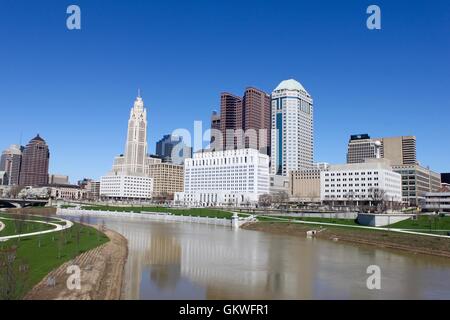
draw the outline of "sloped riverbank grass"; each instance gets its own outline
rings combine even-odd
[[[0,263],[2,266],[0,269],[0,300],[11,299],[20,299],[35,285],[46,276],[49,272],[82,253],[92,249],[109,241],[105,234],[92,227],[87,226],[76,223],[70,228],[62,231],[33,236],[17,239],[12,239],[5,242],[0,242]]]

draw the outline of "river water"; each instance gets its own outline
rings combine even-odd
[[[123,298],[128,299],[450,299],[450,259],[424,255],[416,255],[399,251],[307,238],[271,234],[262,232],[199,224],[148,221],[143,219],[111,218],[91,218],[90,223],[97,224],[105,222],[106,226],[124,235],[129,241],[129,254],[125,272]],[[367,268],[372,265],[380,266],[381,274],[381,289],[368,290],[366,283],[368,278]]]

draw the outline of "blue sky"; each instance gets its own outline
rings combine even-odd
[[[242,94],[246,86],[256,86],[270,93],[280,81],[292,77],[301,82],[314,98],[315,110],[315,160],[336,163],[345,162],[346,146],[350,134],[365,133],[375,136],[416,135],[419,161],[438,171],[450,171],[450,132],[448,127],[450,116],[450,1],[362,1],[261,1],[256,0],[198,1],[42,1],[0,0],[0,149],[19,142],[21,133],[23,145],[38,132],[46,139],[51,149],[51,173],[69,174],[72,182],[83,177],[97,178],[109,170],[115,155],[123,152],[129,111],[140,86],[148,110],[150,151],[154,151],[157,139],[177,128],[192,129],[194,120],[203,120],[204,130],[208,129],[211,110],[219,109],[220,91]],[[66,7],[74,3],[81,7],[82,30],[70,31],[66,28]],[[366,9],[371,3],[381,6],[382,30],[369,31],[366,27]]]

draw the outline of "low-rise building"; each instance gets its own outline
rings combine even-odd
[[[298,202],[303,203],[315,203],[320,202],[321,197],[320,190],[320,176],[321,170],[317,169],[311,169],[307,170],[291,171],[289,177],[289,195],[290,201]]]
[[[388,160],[378,159],[366,159],[365,163],[357,163],[337,165],[330,165],[327,171],[322,171],[320,174],[321,201],[325,203],[338,204],[346,204],[350,201],[360,204],[370,204],[377,201],[388,201],[394,203],[402,203],[402,198],[401,175],[393,171]]]
[[[100,198],[107,200],[115,200],[119,201],[126,200],[148,200],[152,198],[153,186],[153,178],[143,175],[128,175],[112,172],[105,176],[101,177],[100,186]]]
[[[422,208],[422,209],[426,211],[445,212],[450,212],[450,188],[446,187],[442,187],[438,192],[431,192],[425,193],[425,202]]]
[[[184,191],[175,194],[175,203],[183,204],[193,206],[212,206],[243,205],[252,205],[257,203],[260,195],[269,193],[269,156],[262,154],[256,149],[239,149],[235,150],[204,152],[195,153],[193,157],[185,160],[184,185]]]
[[[81,189],[78,185],[62,184],[53,184],[48,186],[49,190],[50,197],[55,200],[82,200],[84,197],[84,190]]]
[[[411,206],[418,206],[425,201],[425,194],[429,192],[437,192],[441,187],[441,174],[434,172],[428,168],[425,168],[417,164],[413,165],[394,165],[393,170],[402,175],[402,190],[403,202]]]
[[[168,198],[169,200],[173,200],[174,194],[177,192],[182,192],[184,186],[183,182],[184,176],[184,169],[183,165],[177,165],[169,163],[156,163],[148,166],[148,175],[153,178],[153,198]]]

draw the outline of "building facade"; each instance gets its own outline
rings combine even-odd
[[[153,188],[153,180],[151,177],[134,175],[112,174],[111,175],[103,176],[100,183],[100,192],[101,198],[110,200],[125,201],[147,200],[152,198]]]
[[[185,163],[184,182],[184,191],[175,194],[175,203],[183,204],[191,206],[208,206],[251,205],[257,203],[260,195],[269,193],[269,156],[260,153],[254,149],[238,149],[234,150],[195,153],[192,159],[187,159]]]
[[[402,203],[402,180],[401,175],[393,171],[388,161],[384,161],[379,159],[370,159],[363,163],[335,165],[330,165],[327,171],[320,171],[320,198],[322,202],[337,204],[346,204],[350,201],[362,203],[368,203],[383,200],[398,203]]]
[[[441,173],[441,183],[450,184],[450,173]]]
[[[271,152],[271,173],[278,175],[288,176],[290,171],[310,169],[313,165],[313,99],[300,83],[295,80],[292,79],[281,82],[272,93],[271,102],[272,117]]]
[[[36,137],[31,140],[24,149],[22,157],[22,162],[20,171],[19,184],[25,186],[42,186],[48,184],[48,175],[49,161],[50,155],[49,148],[44,139],[40,138],[39,133]]]
[[[214,112],[211,118],[211,127],[212,131],[211,140],[211,149],[217,151],[250,148],[256,149],[265,154],[270,154],[271,114],[270,96],[262,90],[252,87],[247,87],[242,98],[233,94],[225,92],[221,93],[221,107],[220,115]]]
[[[314,168],[316,169],[311,169],[295,171],[290,171],[289,176],[289,196],[291,201],[303,203],[316,203],[320,202],[321,198],[320,189],[321,188],[320,177],[321,170]]]
[[[65,184],[57,185],[59,184],[48,185],[50,192],[50,197],[55,200],[81,200],[85,198],[84,194],[84,190],[81,189],[80,186],[76,185]]]
[[[393,170],[402,175],[402,194],[404,203],[411,206],[420,206],[425,200],[425,194],[431,192],[437,192],[441,187],[441,175],[417,164],[411,165],[394,165]]]
[[[156,143],[156,155],[161,158],[165,162],[167,162],[179,165],[183,165],[185,158],[192,158],[192,148],[186,145],[183,140],[182,136],[176,136],[168,134],[163,136],[163,138]]]
[[[175,192],[183,192],[184,186],[183,180],[184,178],[184,167],[181,165],[177,165],[169,163],[158,163],[149,166],[149,176],[153,178],[153,198],[163,197],[166,198],[173,199]]]
[[[411,165],[418,164],[416,157],[416,136],[405,136],[376,138],[372,138],[367,134],[351,135],[348,145],[347,163],[362,163],[366,159],[381,158],[388,159],[392,165]]]
[[[49,183],[50,185],[55,184],[62,185],[66,185],[70,184],[69,181],[69,177],[65,175],[50,174],[49,177]]]
[[[431,192],[425,193],[425,201],[422,207],[423,211],[446,212],[450,212],[450,188],[445,187],[436,192]]]
[[[7,185],[18,185],[19,183],[21,166],[22,162],[22,154],[24,147],[17,145],[11,145],[8,149],[4,150],[0,159],[0,171],[5,171],[7,175]]]

